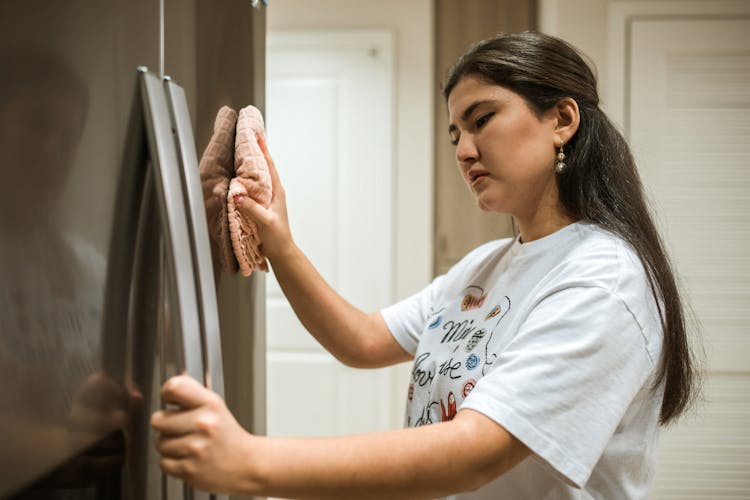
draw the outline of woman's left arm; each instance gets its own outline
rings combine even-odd
[[[198,489],[224,493],[309,499],[357,498],[362,499],[432,498],[478,488],[511,468],[530,454],[528,448],[496,423],[480,413],[470,410],[461,410],[452,421],[415,428],[334,438],[273,438],[250,435],[236,422],[221,398],[185,375],[169,379],[162,388],[162,398],[166,403],[177,405],[182,409],[155,412],[150,421],[159,434],[156,447],[161,454],[160,465],[166,473],[181,478]]]

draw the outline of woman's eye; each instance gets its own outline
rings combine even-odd
[[[458,144],[458,137],[451,137],[450,142],[453,146],[457,146]]]
[[[489,121],[489,119],[494,115],[494,111],[481,116],[477,119],[475,123],[477,128],[480,128]]]

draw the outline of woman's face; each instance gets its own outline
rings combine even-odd
[[[454,87],[448,98],[451,139],[456,146],[456,156],[460,172],[474,195],[480,208],[485,211],[509,213],[521,221],[532,221],[537,218],[541,210],[558,206],[558,193],[554,169],[556,150],[559,139],[555,132],[557,121],[555,113],[551,111],[538,118],[520,95],[504,87],[485,82],[474,76],[464,76]]]

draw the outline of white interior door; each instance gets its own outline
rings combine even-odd
[[[633,19],[630,40],[630,96],[626,124],[640,168],[672,256],[700,324],[707,353],[707,376],[705,382],[705,401],[698,406],[696,415],[663,432],[653,499],[750,499],[750,306],[750,95],[750,18],[699,16],[691,18],[679,16]]]
[[[269,145],[286,189],[291,227],[296,241],[324,277],[342,296],[367,312],[376,310],[392,302],[393,210],[393,65],[391,33],[376,31],[336,32],[270,31],[268,36],[266,113]],[[343,367],[316,343],[297,319],[273,276],[267,280],[267,418],[269,435],[297,435],[314,436],[344,434],[384,429],[393,423],[392,370],[363,371]]]

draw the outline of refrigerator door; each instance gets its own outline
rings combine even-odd
[[[91,495],[104,475],[119,475],[117,468],[127,441],[127,407],[133,402],[123,375],[127,370],[125,359],[126,339],[119,328],[106,325],[108,315],[126,316],[128,292],[106,301],[110,270],[117,250],[111,246],[112,236],[120,230],[115,208],[127,139],[128,115],[137,96],[135,68],[140,64],[157,66],[159,41],[159,0],[3,0],[0,4],[0,168],[0,499],[36,485],[32,497],[58,487]],[[122,268],[122,275],[129,277],[130,270]]]
[[[249,0],[164,0],[165,18],[165,72],[183,87],[194,128],[195,147],[199,158],[209,142],[217,112],[224,104],[237,110],[249,104],[264,110],[265,67],[266,7],[261,3],[255,8]],[[227,405],[242,426],[253,433],[265,435],[265,273],[255,272],[249,279],[237,274],[217,273],[216,290],[221,331],[224,392]]]
[[[187,130],[195,135],[199,152],[206,146],[216,111],[224,104],[237,108],[251,103],[263,108],[265,12],[245,0],[3,0],[0,4],[0,64],[4,69],[0,84],[0,286],[0,498],[109,498],[147,499],[196,497],[178,482],[164,480],[158,468],[148,418],[159,405],[159,387],[166,378],[184,370],[224,395],[241,424],[253,432],[263,433],[265,413],[264,282],[261,272],[249,279],[221,274],[215,291],[219,312],[214,314],[200,256],[184,249],[201,248],[195,215],[161,225],[172,212],[195,213],[184,202],[195,196],[182,191],[182,171],[159,171],[167,156],[171,165],[191,164]],[[183,87],[195,128],[177,116],[183,112],[164,96],[144,111],[139,88],[165,88],[161,78],[139,80],[138,65],[166,69]],[[143,126],[146,115],[169,123],[165,131],[154,131],[149,143]],[[217,351],[218,328],[213,313],[221,324],[223,360]],[[149,146],[161,155],[150,159]],[[161,199],[160,183],[169,195]]]

